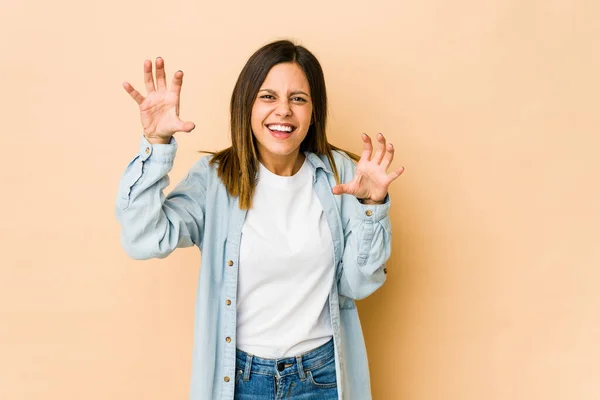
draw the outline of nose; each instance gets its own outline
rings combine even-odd
[[[276,115],[279,116],[290,116],[291,114],[291,108],[289,104],[288,99],[282,99],[277,105],[276,111]]]

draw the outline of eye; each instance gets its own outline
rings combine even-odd
[[[290,100],[297,102],[302,102],[306,103],[306,99],[305,99],[301,97],[294,97]]]
[[[263,95],[261,95],[260,98],[262,99],[273,100],[274,98],[274,96],[267,94]]]

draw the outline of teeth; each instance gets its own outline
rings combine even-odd
[[[268,128],[275,131],[287,132],[291,132],[292,131],[292,127],[291,126],[273,125],[269,125]]]

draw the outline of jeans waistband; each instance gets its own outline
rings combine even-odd
[[[304,378],[305,372],[319,367],[334,360],[335,356],[333,338],[326,343],[314,349],[297,356],[274,359],[261,358],[236,349],[236,366],[243,375],[245,380],[248,380],[251,373],[256,373],[276,376],[279,377],[292,374],[298,374],[302,380]]]

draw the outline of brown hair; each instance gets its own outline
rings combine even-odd
[[[216,153],[209,164],[218,164],[218,175],[231,196],[239,196],[239,208],[248,210],[251,206],[259,165],[256,143],[251,126],[252,108],[258,92],[268,73],[274,65],[289,62],[296,63],[303,71],[309,83],[313,105],[312,123],[305,138],[301,143],[300,150],[325,155],[329,161],[337,183],[339,183],[339,175],[333,157],[333,150],[342,150],[328,143],[326,136],[327,110],[327,97],[323,71],[316,57],[308,50],[287,40],[281,40],[265,45],[253,54],[242,69],[233,91],[230,104],[230,119],[232,146]],[[360,158],[353,153],[345,152],[356,161]]]

